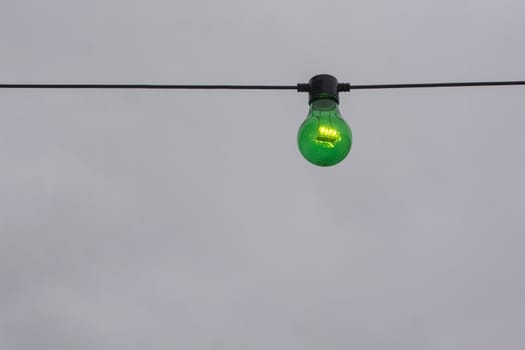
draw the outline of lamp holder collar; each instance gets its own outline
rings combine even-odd
[[[316,100],[323,99],[329,99],[339,103],[339,92],[344,91],[350,91],[350,83],[339,83],[337,79],[333,76],[328,74],[321,74],[315,76],[310,79],[309,83],[303,84],[298,84],[298,91],[303,92],[309,92],[309,104]]]

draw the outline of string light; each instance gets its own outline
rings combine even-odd
[[[5,83],[0,85],[0,89],[136,89],[143,90],[147,89],[162,90],[188,89],[197,90],[295,90],[299,92],[308,92],[310,109],[306,119],[299,128],[297,139],[300,152],[311,163],[320,166],[330,166],[341,162],[349,153],[352,143],[352,135],[350,127],[341,117],[339,110],[339,92],[347,92],[353,90],[367,90],[390,89],[461,87],[502,86],[525,85],[525,81],[491,81],[469,82],[415,83],[393,84],[375,84],[353,85],[346,83],[339,83],[336,78],[330,75],[323,74],[315,76],[307,83],[301,83],[293,85],[243,85],[213,84],[209,85],[199,84],[91,84],[87,83],[75,84],[64,83],[60,84]]]

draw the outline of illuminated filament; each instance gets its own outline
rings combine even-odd
[[[329,127],[324,126],[320,126],[318,129],[318,134],[315,140],[316,143],[322,144],[326,146],[331,148],[335,147],[335,143],[341,140],[341,136],[337,130]]]

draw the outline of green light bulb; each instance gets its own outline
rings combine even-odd
[[[337,102],[332,99],[320,98],[311,102],[309,112],[306,119],[299,128],[297,137],[299,149],[304,158],[313,164],[320,166],[331,166],[340,162],[346,157],[350,150],[352,142],[352,136],[350,128],[347,124],[341,117]]]

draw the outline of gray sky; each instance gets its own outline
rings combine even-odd
[[[303,160],[296,146],[296,131],[308,111],[307,96],[293,92],[147,91],[0,91],[0,350],[169,349],[315,350],[323,349],[398,350],[522,350],[525,346],[524,212],[525,89],[519,87],[387,91],[357,91],[341,96],[341,112],[354,131],[354,146],[345,162],[331,168],[316,168]],[[524,0],[360,1],[244,1],[2,0],[0,7],[0,80],[4,82],[183,83],[298,83],[318,73],[330,73],[351,84],[525,79]]]

